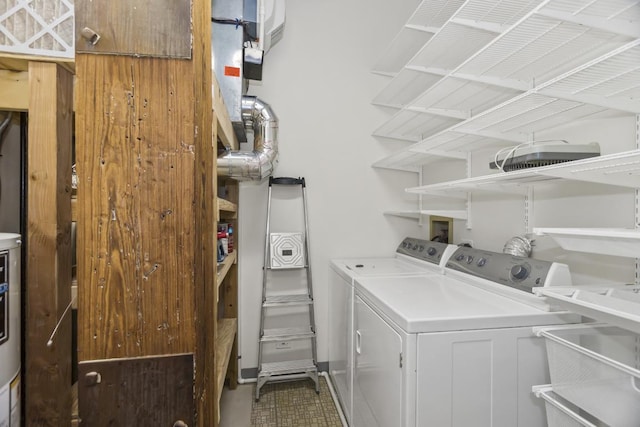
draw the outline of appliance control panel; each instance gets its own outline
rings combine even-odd
[[[9,262],[8,261],[9,253],[6,251],[0,253],[0,346],[9,339],[9,300],[9,277],[8,270]]]
[[[567,285],[566,281],[569,276],[568,267],[563,264],[502,253],[464,247],[459,247],[448,260],[446,267],[523,291],[532,293],[532,288],[555,285]],[[552,283],[559,280],[564,283]]]
[[[449,245],[445,243],[432,241],[416,238],[406,237],[400,244],[396,250],[397,253],[409,256],[417,259],[435,264],[439,264],[445,251]]]

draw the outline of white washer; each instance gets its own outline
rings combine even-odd
[[[565,312],[558,312],[530,293],[533,287],[560,285],[571,285],[568,266],[468,248],[458,248],[446,264],[445,274],[388,278],[356,278],[354,323],[355,335],[355,354],[354,395],[363,397],[354,401],[352,426],[361,427],[417,426],[540,427],[546,426],[544,407],[531,393],[531,386],[549,381],[544,341],[532,334],[532,326],[573,323],[579,322],[581,317]]]
[[[353,406],[353,332],[354,280],[360,277],[396,277],[431,274],[442,275],[445,262],[455,250],[457,246],[420,239],[407,237],[398,246],[394,257],[382,258],[361,258],[335,259],[331,261],[329,275],[329,373],[347,422],[351,423]]]

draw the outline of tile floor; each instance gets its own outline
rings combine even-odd
[[[224,389],[221,400],[221,418],[220,427],[343,427],[342,423],[325,378],[320,376],[320,394],[316,394],[312,381],[305,380],[277,383],[268,383],[262,388],[259,402],[255,402],[255,384],[249,384],[239,385],[236,390]]]

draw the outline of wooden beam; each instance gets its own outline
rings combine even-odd
[[[199,426],[215,426],[217,421],[215,371],[216,305],[215,301],[216,253],[216,196],[215,147],[212,136],[210,0],[191,0],[192,60],[92,54],[76,54],[76,151],[78,179],[78,358],[81,363],[103,359],[130,358],[193,352],[195,361],[194,404]],[[150,390],[160,402],[164,390]]]
[[[29,67],[29,96],[27,213],[26,306],[25,369],[26,425],[43,426],[69,426],[71,422],[72,397],[71,392],[71,345],[72,333],[70,312],[66,310],[71,301],[71,178],[73,75],[54,63],[30,62]],[[57,333],[48,341],[59,322]]]
[[[30,74],[26,71],[14,71],[0,70],[0,110],[21,111],[26,111],[29,106],[29,83],[28,78]]]
[[[195,198],[194,210],[195,222],[195,233],[198,237],[195,243],[195,266],[196,352],[195,398],[197,399],[198,426],[204,427],[218,426],[219,410],[216,399],[219,394],[219,387],[215,381],[216,375],[217,308],[216,264],[217,252],[217,180],[216,167],[217,143],[214,139],[213,112],[211,46],[211,0],[193,0],[192,6],[193,43],[191,64],[194,95],[195,121],[197,131],[194,142],[196,158],[196,168],[194,176]]]
[[[194,352],[195,336],[194,254],[198,235],[194,218],[198,210],[194,208],[194,177],[197,153],[194,141],[195,134],[192,70],[191,61],[106,55],[78,54],[76,58],[77,71],[76,92],[76,153],[78,180],[77,212],[78,258],[78,341],[79,361]]]
[[[18,71],[28,71],[30,62],[45,62],[56,63],[67,70],[73,73],[75,67],[73,58],[60,58],[45,56],[40,56],[24,54],[18,54],[6,52],[0,52],[0,69]]]

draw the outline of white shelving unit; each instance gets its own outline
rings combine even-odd
[[[636,258],[640,255],[640,230],[632,229],[602,228],[534,228],[533,232],[538,235],[549,235],[565,250],[593,253]]]
[[[375,100],[388,105],[405,106],[374,134],[382,136],[410,135],[410,142],[423,135],[412,149],[423,153],[436,148],[447,152],[447,144],[441,144],[443,134],[450,132],[472,134],[486,139],[484,146],[497,142],[521,143],[531,140],[538,131],[597,114],[612,114],[609,110],[629,114],[640,112],[640,97],[638,93],[640,47],[638,39],[634,39],[626,22],[633,21],[640,29],[640,16],[637,3],[631,1],[609,2],[597,0],[585,8],[583,2],[568,0],[547,0],[532,10],[502,34],[480,49],[454,70],[448,73],[422,75],[409,65],[410,73],[420,77],[419,84],[413,85],[407,74],[400,73]],[[417,121],[436,116],[467,118],[442,131],[438,125],[419,126]],[[473,144],[460,144],[452,148],[471,151],[481,146]],[[461,14],[475,2],[467,2],[452,19]],[[572,21],[562,21],[557,17],[570,12]],[[401,90],[395,100],[390,93],[393,88]],[[607,13],[608,18],[596,18],[592,13]],[[406,120],[408,111],[412,120]],[[625,18],[615,18],[623,13]]]
[[[402,59],[409,58],[403,68],[397,66],[389,83],[373,100],[374,104],[398,108],[398,112],[373,133],[378,136],[407,140],[412,144],[374,163],[374,167],[402,170],[420,174],[423,166],[442,158],[465,159],[476,150],[509,146],[535,141],[538,133],[572,122],[601,117],[640,115],[640,2],[636,0],[533,0],[468,0],[459,6],[429,39],[416,52],[416,43],[409,46]],[[526,206],[532,205],[531,187],[563,179],[601,183],[631,188],[640,188],[636,167],[640,167],[640,153],[636,150],[534,169],[475,177],[408,188],[407,192],[470,199],[470,193],[477,191],[506,192],[525,195]],[[443,211],[427,211],[420,200],[420,208],[406,216],[419,219],[422,211],[444,216]],[[427,7],[426,1],[419,7],[422,15]],[[393,51],[403,50],[401,44],[394,44]]]
[[[425,185],[406,189],[407,192],[421,194],[451,194],[455,192],[482,191],[505,192],[520,194],[526,194],[529,186],[549,183],[550,180],[560,179],[607,184],[631,188],[640,188],[640,149],[626,152],[563,163],[555,165],[509,172],[500,172],[493,174],[434,184]]]
[[[451,218],[456,219],[464,220],[468,219],[466,210],[418,210],[414,211],[388,211],[383,213],[387,215],[397,216],[415,219],[420,219],[421,216],[442,216]]]
[[[374,72],[385,75],[396,75],[415,54],[448,20],[464,2],[464,0],[423,0],[398,34],[390,44],[373,68]]]

